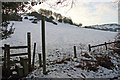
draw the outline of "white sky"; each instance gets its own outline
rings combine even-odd
[[[50,6],[45,3],[44,3],[40,5],[35,6],[34,9],[36,9],[36,11],[40,9],[40,8],[49,9],[56,12],[60,13],[65,16],[71,17],[73,21],[73,22],[77,23],[81,23],[85,26],[86,25],[104,24],[105,23],[118,23],[118,15],[117,4],[116,4],[112,2],[114,0],[87,0],[87,2],[84,1],[84,2],[80,0],[75,0],[75,4],[70,10],[70,6],[66,7],[62,7],[62,8],[59,6],[55,6],[51,8]]]

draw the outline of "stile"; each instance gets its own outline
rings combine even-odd
[[[27,46],[14,46],[10,47],[10,45],[4,44],[4,47],[1,48],[4,50],[4,61],[3,59],[4,63],[4,66],[6,67],[4,67],[6,71],[7,74],[5,74],[7,78],[11,76],[11,77],[15,77],[16,75],[16,78],[21,77],[23,77],[23,73],[25,77],[27,74],[28,76],[29,71],[30,73],[32,69],[30,68],[32,68],[31,65],[31,35],[29,31],[27,34]],[[18,53],[12,54],[10,54],[10,49],[20,49],[21,48],[27,48],[27,53],[19,53],[17,54]],[[10,60],[10,57],[13,56],[21,56],[22,55],[28,55],[28,58],[22,57],[24,58],[20,58],[20,61],[14,60],[15,61]],[[33,58],[33,66],[34,64],[35,57],[36,47],[36,43],[34,43],[34,47]],[[10,67],[14,65],[14,67],[16,63],[19,63],[23,66],[18,66],[14,68],[16,69],[10,69]],[[17,74],[15,73],[12,74],[12,72],[15,70],[17,70]]]

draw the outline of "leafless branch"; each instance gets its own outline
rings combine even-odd
[[[55,0],[57,1],[53,1],[53,3],[51,3],[47,1],[45,3],[50,6],[50,8],[56,9],[56,10],[66,7],[70,8],[66,11],[68,12],[72,7],[73,9],[73,7],[75,4],[75,0]]]

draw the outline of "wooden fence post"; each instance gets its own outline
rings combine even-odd
[[[7,52],[6,48],[6,44],[4,44],[5,49],[4,50],[4,66],[6,70],[7,66],[6,68],[7,64],[6,66],[6,59],[7,61],[6,56],[6,50]]]
[[[42,67],[42,65],[41,54],[40,53],[38,54],[39,58],[39,66]]]
[[[77,58],[76,51],[76,46],[74,46],[74,58]]]
[[[31,70],[31,35],[29,31],[27,34],[27,40],[28,44],[27,42],[28,48],[28,53],[29,65],[29,73]]]
[[[105,41],[105,47],[107,51],[107,43]]]
[[[89,43],[88,47],[89,49],[89,53],[91,51],[91,47]]]
[[[36,50],[36,43],[34,43],[34,47],[33,54],[33,59],[32,66],[34,67],[35,56]]]
[[[43,74],[46,74],[46,59],[45,46],[45,18],[46,17],[42,16],[42,24],[41,22],[42,26],[42,30],[41,28],[42,32],[42,48],[43,60]]]
[[[7,73],[9,77],[10,75],[10,45],[6,45],[7,57]]]

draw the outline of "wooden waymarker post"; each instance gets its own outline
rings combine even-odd
[[[27,42],[28,46],[28,53],[29,65],[29,73],[31,70],[31,35],[29,31],[27,34],[27,40],[28,44]]]
[[[34,43],[34,47],[33,54],[33,59],[32,66],[34,67],[35,56],[36,48],[36,43]]]
[[[46,74],[46,59],[45,46],[45,18],[46,17],[42,16],[42,22],[41,20],[42,24],[41,22],[42,26],[41,29],[42,27],[41,31],[42,29],[42,48],[43,60],[43,74]]]
[[[77,58],[76,51],[76,46],[74,46],[74,58]]]

